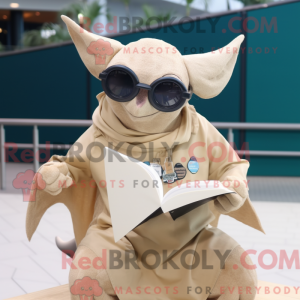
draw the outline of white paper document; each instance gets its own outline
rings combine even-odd
[[[129,232],[142,223],[160,214],[169,212],[174,220],[205,203],[214,199],[219,195],[231,193],[234,192],[226,188],[218,181],[196,181],[182,184],[178,181],[178,185],[163,195],[163,183],[157,172],[151,167],[146,164],[106,147],[105,162],[106,183],[110,210],[115,241],[116,243]]]

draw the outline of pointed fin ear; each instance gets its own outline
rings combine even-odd
[[[191,85],[195,94],[204,99],[212,98],[220,94],[230,80],[237,58],[240,46],[244,39],[244,35],[240,35],[229,44],[223,48],[204,54],[196,54],[183,56],[186,67],[188,71]]]
[[[88,32],[82,28],[68,17],[62,15],[61,17],[67,26],[70,35],[73,41],[82,60],[89,71],[92,75],[99,79],[99,74],[106,68],[108,64],[111,60],[123,47],[121,43],[115,40],[104,37]]]

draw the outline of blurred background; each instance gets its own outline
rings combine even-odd
[[[113,37],[124,44],[146,37],[162,39],[177,47],[182,54],[202,53],[223,47],[238,35],[242,33],[246,36],[232,77],[226,88],[219,96],[209,100],[200,99],[194,95],[191,101],[199,113],[212,122],[275,123],[299,123],[298,79],[299,61],[294,53],[300,45],[298,30],[299,1],[231,0],[181,0],[167,1],[117,0],[89,2],[74,2],[69,0],[53,1],[23,1],[17,3],[1,0],[0,5],[0,65],[1,103],[0,118],[53,119],[73,119],[90,120],[97,103],[95,96],[102,91],[101,82],[89,74],[79,57],[60,15],[65,14],[86,29],[96,33]],[[294,127],[290,130],[265,130],[260,125],[260,130],[233,129],[232,139],[237,150],[250,149],[251,153],[249,175],[262,176],[300,176],[300,162],[299,157],[300,141],[300,132]],[[86,128],[75,128],[39,127],[39,143],[63,144],[68,145],[73,143]],[[32,128],[21,126],[6,126],[5,131],[5,142],[22,143],[28,144],[33,142]],[[15,154],[18,162],[23,149],[19,149]],[[227,128],[220,131],[227,136]],[[62,155],[66,151],[58,151]]]
[[[14,4],[10,1],[2,0],[0,4],[0,33],[1,50],[23,49],[24,48],[43,45],[65,41],[70,39],[65,27],[61,24],[60,15],[63,14],[67,15],[79,24],[81,15],[87,18],[93,23],[100,20],[105,24],[113,19],[113,17],[139,17],[145,20],[153,16],[158,17],[160,20],[169,21],[172,17],[197,16],[204,14],[228,11],[241,8],[245,6],[250,5],[270,2],[270,0],[182,0],[168,0],[164,1],[156,0],[149,1],[137,0],[117,0],[83,1],[62,0],[44,1],[24,0]]]
[[[15,2],[0,0],[0,147],[1,151],[0,232],[0,300],[67,283],[68,270],[61,267],[61,254],[54,244],[54,237],[59,234],[64,240],[73,238],[72,222],[65,207],[57,205],[48,211],[31,243],[27,242],[24,229],[26,209],[27,205],[23,189],[14,187],[13,182],[17,175],[28,170],[36,171],[40,163],[47,161],[52,154],[65,154],[67,150],[88,127],[94,110],[97,106],[96,95],[102,91],[101,82],[89,74],[79,56],[60,17],[61,13],[67,15],[84,28],[96,34],[112,37],[124,44],[146,37],[161,39],[173,45],[184,55],[207,52],[223,47],[241,33],[245,36],[233,75],[229,83],[220,95],[210,100],[201,99],[194,95],[190,102],[196,110],[214,124],[231,143],[240,155],[250,161],[249,178],[250,196],[261,219],[267,235],[263,235],[225,216],[221,218],[220,227],[232,236],[246,249],[262,250],[271,248],[277,255],[283,249],[290,255],[300,247],[299,221],[300,205],[300,122],[299,76],[300,62],[297,51],[300,47],[299,30],[300,1],[238,0],[109,0],[85,1],[59,0],[24,0]],[[277,264],[271,271],[258,264],[259,279],[287,285],[299,286],[299,271],[296,267],[279,269]],[[40,161],[35,160],[33,154],[40,149]],[[272,263],[272,257],[265,256],[265,264]],[[70,126],[63,126],[65,121],[71,121]]]

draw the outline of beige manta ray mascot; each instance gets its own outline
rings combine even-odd
[[[236,241],[214,226],[219,215],[226,214],[258,230],[264,231],[249,199],[246,175],[249,164],[246,160],[240,160],[222,135],[187,102],[192,92],[204,99],[215,97],[224,89],[232,74],[243,37],[239,36],[226,47],[211,53],[182,56],[175,47],[160,40],[146,38],[124,46],[120,42],[85,31],[67,17],[62,16],[82,60],[90,72],[98,79],[106,80],[106,91],[97,96],[99,104],[93,115],[93,124],[72,147],[66,156],[54,156],[38,170],[47,184],[45,190],[37,190],[35,197],[29,204],[27,215],[27,235],[30,240],[42,216],[49,207],[57,203],[64,203],[71,213],[77,247],[69,277],[71,299],[92,299],[180,299],[195,299],[250,300],[255,298],[256,274],[250,259]],[[107,192],[105,185],[104,147],[109,147],[142,161],[153,162],[153,158],[160,159],[162,166],[166,157],[171,157],[174,164],[180,163],[181,174],[176,182],[163,183],[164,193],[181,182],[200,180],[220,180],[237,193],[217,197],[214,201],[201,206],[173,221],[169,213],[159,215],[137,227],[115,244]],[[170,84],[174,93],[180,92],[180,97],[168,97],[172,100],[158,102],[157,98],[166,100],[164,84]],[[193,156],[197,158],[199,170],[190,171],[187,164]],[[151,94],[157,79],[160,84],[156,91],[160,96]],[[131,81],[126,90],[121,88],[127,80]],[[178,109],[172,109],[176,105],[178,98],[182,103]],[[137,86],[132,86],[132,78],[137,81]]]

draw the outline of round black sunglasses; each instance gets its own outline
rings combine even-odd
[[[188,99],[192,96],[187,90],[184,84],[178,79],[171,77],[163,77],[156,80],[150,85],[140,83],[136,74],[128,67],[121,65],[115,65],[108,68],[101,73],[100,73],[99,77],[102,81],[102,86],[107,96],[116,101],[121,102],[127,102],[135,98],[141,89],[145,89],[148,90],[148,98],[152,106],[161,111],[168,112],[176,111],[184,105],[187,99]]]

